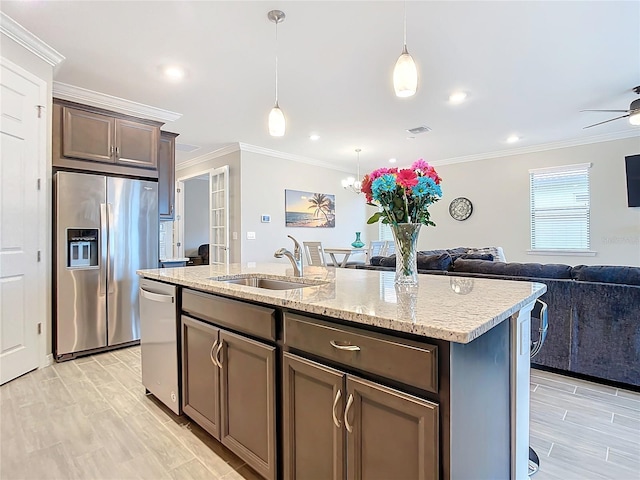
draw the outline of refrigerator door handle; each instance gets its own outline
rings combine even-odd
[[[108,223],[108,239],[107,262],[107,279],[108,293],[113,295],[115,286],[114,283],[114,262],[117,254],[115,246],[115,230],[113,227],[113,217],[112,204],[106,203]]]
[[[99,283],[99,294],[103,296],[106,294],[107,273],[108,265],[107,267],[108,251],[108,231],[107,204],[101,202],[100,207],[100,230],[101,234],[100,243],[100,266],[99,270],[100,274]]]

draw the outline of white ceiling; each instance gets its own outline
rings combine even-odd
[[[198,157],[236,141],[318,160],[355,171],[355,148],[361,148],[362,170],[384,166],[392,156],[404,165],[419,157],[435,162],[536,146],[640,135],[640,130],[623,119],[585,130],[584,126],[611,118],[616,114],[579,112],[583,109],[626,109],[637,96],[631,89],[640,83],[640,1],[535,1],[407,2],[407,45],[420,70],[419,91],[413,98],[395,98],[392,86],[392,69],[402,49],[403,1],[258,1],[254,2],[172,1],[1,1],[0,9],[67,58],[56,69],[53,80],[180,113],[182,117],[164,128],[181,134],[177,142],[200,146],[192,153],[178,152],[178,162]],[[280,138],[269,137],[266,120],[274,101],[275,25],[266,18],[268,10],[283,9],[287,19],[278,27],[279,103],[287,118],[287,134]],[[182,83],[171,83],[160,75],[160,66],[179,63],[189,71]],[[468,102],[455,106],[448,104],[449,93],[460,89],[468,92]],[[409,140],[405,129],[426,125],[434,130]],[[511,133],[523,137],[518,144],[505,143]],[[313,143],[308,136],[317,132],[322,138]]]

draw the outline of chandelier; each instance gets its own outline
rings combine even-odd
[[[362,149],[358,148],[354,150],[357,154],[357,178],[351,177],[342,180],[342,185],[344,189],[349,190],[357,194],[361,193],[362,182],[360,176],[360,163],[359,156]]]

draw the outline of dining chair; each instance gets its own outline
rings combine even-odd
[[[331,262],[327,263],[326,260],[322,242],[313,241],[311,242],[303,242],[303,247],[307,261],[308,266],[334,266]]]
[[[394,254],[395,254],[395,242],[393,241],[387,241],[383,255],[386,256],[390,256]]]
[[[387,245],[387,241],[369,241],[369,247],[367,253],[367,263],[370,263],[372,258],[375,256],[384,256]]]

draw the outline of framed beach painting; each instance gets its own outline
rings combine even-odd
[[[335,195],[292,190],[285,190],[285,227],[292,227],[335,228]]]

